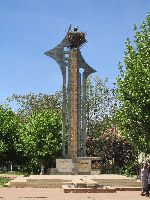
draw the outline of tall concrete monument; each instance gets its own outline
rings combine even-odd
[[[86,42],[85,34],[83,32],[79,32],[77,27],[72,31],[71,24],[65,37],[60,44],[59,44],[54,48],[44,53],[48,56],[54,59],[58,64],[60,68],[62,74],[63,82],[63,88],[62,95],[63,93],[62,108],[62,154],[63,158],[75,160],[78,157],[86,157],[86,135],[87,137],[86,128],[87,124],[86,113],[86,81],[88,76],[96,71],[86,63],[84,59],[81,54],[80,47],[81,49],[82,44]],[[83,69],[81,73],[81,68]],[[67,141],[67,144],[64,142]]]

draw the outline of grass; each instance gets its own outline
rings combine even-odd
[[[3,177],[5,178],[1,177],[0,178],[0,187],[4,187],[5,184],[12,180],[11,178],[7,178]]]

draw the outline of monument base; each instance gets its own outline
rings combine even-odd
[[[100,161],[101,161],[101,157],[77,157],[75,160],[71,159],[56,159],[56,169],[59,175],[60,174],[74,174],[85,175],[96,174],[100,174],[101,170],[101,166]]]

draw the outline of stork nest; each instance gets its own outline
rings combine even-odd
[[[68,37],[68,41],[72,50],[72,48],[77,48],[84,45],[87,41],[85,35],[86,37],[86,33],[82,32],[69,32]]]

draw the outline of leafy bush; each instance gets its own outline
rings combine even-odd
[[[140,170],[140,166],[138,162],[130,163],[132,162],[128,163],[124,166],[121,168],[121,174],[127,176],[135,176],[135,175],[139,176]]]

